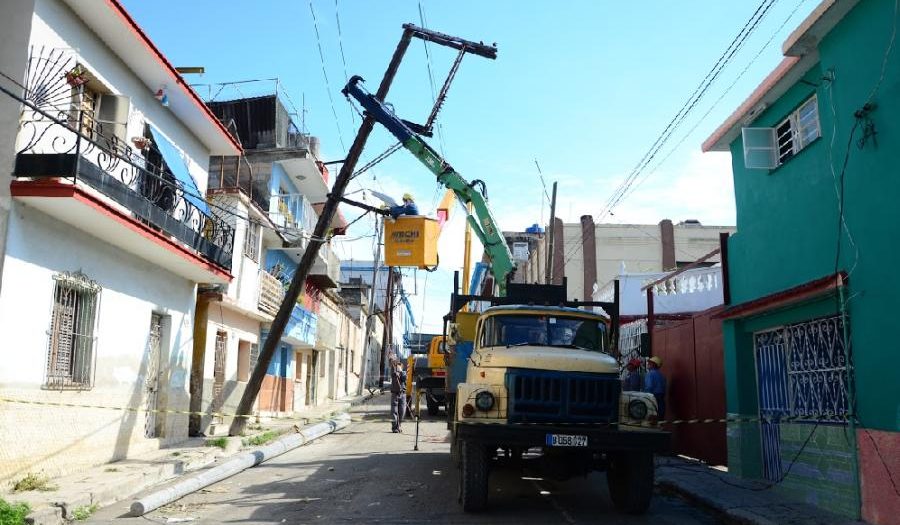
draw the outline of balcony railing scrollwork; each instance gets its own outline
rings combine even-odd
[[[214,209],[210,210],[204,197],[175,177],[150,139],[142,144],[142,150],[127,144],[122,138],[125,125],[99,120],[94,112],[76,102],[83,96],[84,85],[68,86],[64,77],[46,79],[50,83],[63,83],[63,87],[32,86],[32,82],[26,82],[24,99],[1,87],[4,94],[18,100],[22,106],[17,142],[16,164],[13,175],[18,178],[55,178],[81,182],[126,208],[140,221],[181,241],[223,268],[230,269],[234,231]]]

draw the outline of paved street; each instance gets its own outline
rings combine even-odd
[[[522,479],[522,473],[499,469],[492,473],[490,510],[484,514],[468,515],[462,512],[456,501],[457,474],[450,461],[448,435],[443,420],[425,421],[421,426],[420,451],[413,451],[415,425],[408,421],[402,434],[391,434],[385,397],[353,410],[354,423],[346,429],[288,453],[153,512],[142,518],[123,518],[130,500],[100,510],[89,522],[121,524],[154,522],[173,523],[180,519],[193,518],[192,523],[240,522],[245,523],[327,523],[350,522],[380,523],[608,523],[699,524],[717,523],[714,518],[674,497],[657,495],[647,515],[636,517],[619,514],[611,508],[603,474],[558,483],[536,479]]]

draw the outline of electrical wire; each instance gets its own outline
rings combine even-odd
[[[341,143],[342,150],[346,151],[346,147],[338,117],[328,77],[325,58],[317,20],[312,0],[310,0],[309,5],[315,32],[320,60],[326,89],[328,96],[335,121],[335,125],[337,129],[340,143]]]
[[[343,68],[345,79],[345,83],[349,82],[348,68],[343,45],[343,41],[340,21],[338,0],[334,0],[335,9],[336,25],[339,47]],[[351,110],[351,119],[355,122],[356,117]]]
[[[426,57],[426,63],[432,96],[432,103],[436,105],[437,97],[437,90],[432,68],[432,63],[428,44],[427,40],[422,39],[423,46]],[[442,157],[446,157],[445,150],[445,143],[442,130],[442,126],[439,121],[437,124],[437,133],[441,155]],[[423,7],[420,0],[418,6],[421,27],[427,29],[427,23]]]
[[[621,184],[616,189],[607,201],[597,219],[601,220],[609,213],[623,200],[624,196],[666,143],[704,96],[715,81],[748,39],[778,0],[763,0],[755,11],[694,91],[666,126],[648,150]]]
[[[623,196],[622,201],[626,200],[629,196],[663,165],[697,129],[708,117],[747,72],[750,68],[759,58],[772,43],[798,11],[808,0],[800,0],[778,28],[772,33],[770,37],[753,57],[745,66],[731,83],[696,122],[687,133],[684,134],[674,147],[669,150],[665,157],[655,164],[653,168],[643,175],[643,178],[638,182]]]

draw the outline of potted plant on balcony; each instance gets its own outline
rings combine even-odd
[[[140,136],[136,136],[131,138],[131,142],[138,151],[143,151],[151,145],[152,141],[148,137]]]
[[[76,65],[73,69],[69,70],[65,75],[66,82],[73,87],[78,87],[88,82],[87,71],[80,65]]]

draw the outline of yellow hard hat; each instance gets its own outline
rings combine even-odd
[[[652,356],[648,361],[653,362],[660,369],[663,365],[663,361],[660,357],[656,356]]]
[[[408,193],[404,193],[402,198],[403,200],[414,201],[412,194]]]

